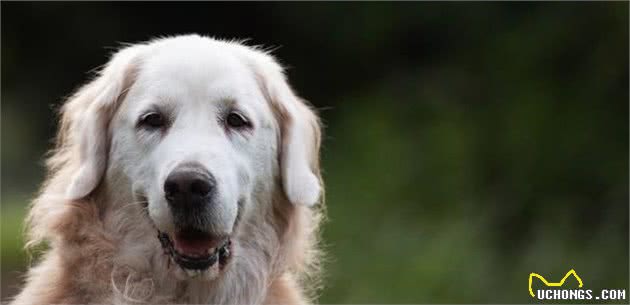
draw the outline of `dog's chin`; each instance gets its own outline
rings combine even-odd
[[[190,229],[184,229],[172,234],[169,234],[158,230],[158,238],[162,246],[164,253],[168,258],[176,277],[182,280],[191,279],[212,280],[219,277],[231,260],[233,249],[230,237],[216,237],[198,230]]]

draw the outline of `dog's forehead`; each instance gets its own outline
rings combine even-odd
[[[137,82],[146,91],[163,99],[185,101],[201,100],[208,101],[235,100],[244,103],[261,100],[263,97],[253,72],[243,61],[232,52],[228,45],[205,39],[179,42],[156,46],[154,52],[144,60],[139,70]]]

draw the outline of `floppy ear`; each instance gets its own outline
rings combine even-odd
[[[248,55],[253,61],[252,65],[259,83],[279,122],[281,135],[280,140],[281,144],[279,160],[284,192],[291,203],[312,206],[318,202],[322,191],[322,186],[319,165],[319,152],[321,137],[320,123],[315,114],[291,89],[286,80],[282,68],[271,56],[255,50],[249,50]]]
[[[115,54],[106,66],[93,81],[83,87],[64,105],[63,112],[70,122],[71,141],[76,142],[79,156],[79,168],[72,178],[66,192],[66,196],[72,200],[80,199],[89,195],[99,184],[106,170],[109,144],[108,124],[118,105],[133,82],[136,72],[138,54],[142,46],[133,46],[122,50]]]
[[[280,161],[283,186],[288,199],[295,204],[303,204],[307,206],[311,206],[318,202],[321,192],[321,178],[319,166],[319,151],[321,136],[319,121],[313,112],[289,90],[276,96],[277,111],[281,126],[281,140]]]

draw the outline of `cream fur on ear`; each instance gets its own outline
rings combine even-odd
[[[287,107],[287,111],[288,117],[284,118],[285,122],[283,127],[281,159],[281,168],[283,176],[283,184],[286,194],[290,201],[296,204],[303,204],[307,206],[311,206],[318,202],[321,192],[318,163],[319,139],[319,127],[314,115],[305,105],[293,105],[297,107]],[[297,103],[302,103],[296,99]]]
[[[264,93],[276,115],[281,129],[281,136],[280,163],[283,187],[287,198],[294,204],[299,204],[311,206],[318,202],[322,192],[319,164],[319,152],[321,132],[319,121],[313,111],[299,98],[293,92],[287,82],[282,68],[271,56],[263,52],[238,45],[237,49],[247,60],[256,75]]]
[[[144,45],[138,45],[126,48],[116,53],[107,65],[94,80],[80,89],[64,107],[75,116],[74,121],[78,125],[71,128],[78,133],[72,135],[78,145],[78,151],[80,158],[80,162],[78,170],[72,179],[66,191],[68,199],[74,200],[86,197],[98,186],[104,174],[107,164],[107,158],[109,143],[108,127],[109,122],[125,92],[131,85],[135,76],[136,61]]]

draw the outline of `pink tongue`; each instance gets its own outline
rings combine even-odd
[[[192,255],[203,255],[207,254],[207,250],[213,248],[215,243],[211,237],[207,236],[191,236],[184,234],[178,233],[173,240],[175,249],[179,252],[183,254]]]

